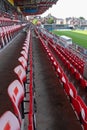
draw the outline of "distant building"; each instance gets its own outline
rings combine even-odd
[[[64,19],[60,18],[57,18],[56,23],[57,24],[64,24]]]

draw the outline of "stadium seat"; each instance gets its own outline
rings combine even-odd
[[[75,66],[71,66],[70,70],[72,75],[74,75],[76,71],[77,70],[73,67]]]
[[[69,86],[70,90],[69,88],[69,94],[70,102],[72,103],[73,98],[77,98],[77,91],[74,85],[70,82],[69,81]]]
[[[82,108],[82,110],[81,110],[81,123],[82,123],[84,130],[87,130],[87,119],[85,119],[87,115],[87,110],[85,112],[84,109]],[[86,109],[87,109],[87,108]]]
[[[59,77],[61,79],[63,75],[63,72],[60,66],[58,66],[57,70],[57,74]]]
[[[17,118],[12,112],[8,111],[7,111],[1,116],[0,121],[0,130],[21,130],[19,122]]]
[[[12,102],[13,102],[19,107],[21,101],[23,100],[24,96],[24,87],[18,80],[14,80],[8,87],[8,93],[10,96],[12,100]]]
[[[26,72],[24,68],[23,69],[22,65],[18,65],[18,66],[14,68],[14,72],[16,73],[18,77],[22,84],[23,83],[26,81]]]
[[[80,83],[83,88],[86,88],[87,86],[87,80],[86,80],[83,78],[81,78],[80,81]]]
[[[66,63],[67,68],[70,70],[71,66],[72,66],[70,62],[67,60]]]
[[[23,55],[26,60],[27,61],[28,61],[28,57],[27,53],[23,50],[21,52],[22,57]]]
[[[28,46],[23,46],[22,48],[26,53],[27,55],[28,53]],[[26,43],[26,45],[27,45],[27,44]]]
[[[21,124],[21,115],[19,109],[19,107],[22,101],[23,101],[24,95],[24,88],[18,80],[14,80],[8,87],[8,94],[13,104],[14,110],[17,117],[18,115],[18,117]]]
[[[77,91],[74,85],[70,82],[69,81],[69,85],[71,92],[72,90],[72,95],[71,96],[75,98],[77,97]]]
[[[77,98],[72,97],[72,105],[74,109],[78,119],[80,119],[81,111],[81,107],[79,101],[78,102]]]
[[[24,68],[26,71],[27,67],[27,63],[26,59],[22,56],[18,58],[18,60]]]
[[[77,96],[77,100],[79,101],[81,109],[80,107],[81,110],[80,115],[80,120],[83,125],[85,123],[86,128],[87,126],[86,122],[87,124],[87,107],[85,103],[81,97],[79,96]]]
[[[62,75],[61,79],[60,79],[63,84],[64,86],[64,84],[68,84],[69,81],[68,78],[65,73],[62,73]]]
[[[70,91],[69,83],[65,83],[63,86],[66,94],[69,98],[69,93],[70,95],[69,91]]]
[[[80,81],[82,78],[81,74],[76,70],[75,75],[76,80]]]

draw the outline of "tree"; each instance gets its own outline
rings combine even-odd
[[[48,19],[47,23],[50,24],[54,23],[54,19],[52,17],[48,18]]]
[[[32,23],[36,25],[38,21],[36,18],[34,19],[33,19]]]
[[[84,20],[86,19],[83,17],[79,17],[79,19]]]

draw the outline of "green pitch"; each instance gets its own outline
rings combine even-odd
[[[81,46],[85,48],[87,48],[87,29],[86,31],[74,30],[67,31],[63,30],[65,31],[53,31],[51,32],[57,35],[64,35],[68,36],[72,38],[73,43],[78,44],[80,46]]]

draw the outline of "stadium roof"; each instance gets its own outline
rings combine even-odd
[[[29,15],[38,15],[43,13],[51,7],[52,7],[53,4],[57,4],[55,3],[59,0],[14,0],[14,1],[15,6],[18,6],[23,14],[26,16]]]

